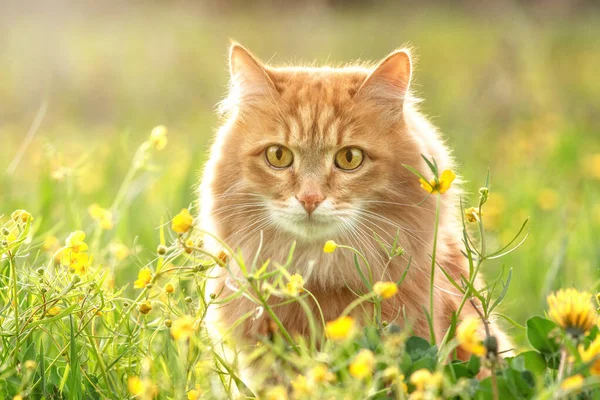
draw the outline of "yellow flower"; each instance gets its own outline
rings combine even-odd
[[[167,136],[167,129],[164,125],[160,125],[153,128],[150,136],[149,140],[151,144],[155,149],[160,151],[166,147],[168,141]]]
[[[358,379],[363,379],[372,374],[375,363],[375,358],[373,352],[367,349],[362,349],[356,356],[349,366],[349,371],[352,376]]]
[[[193,334],[195,330],[195,322],[193,318],[187,315],[174,321],[171,329],[171,333],[172,337],[176,340],[185,340],[189,338]]]
[[[434,388],[436,389],[440,387],[443,381],[443,377],[441,373],[437,372],[432,374],[429,370],[425,369],[420,369],[414,372],[413,372],[410,378],[410,382],[416,387],[417,391],[422,391],[426,388]]]
[[[152,280],[152,274],[151,270],[147,267],[143,267],[138,273],[138,277],[136,281],[134,283],[134,288],[145,288]]]
[[[66,247],[70,249],[73,252],[83,252],[88,249],[88,245],[84,241],[86,236],[84,232],[79,230],[73,232],[67,237],[66,242]]]
[[[47,236],[44,241],[42,245],[42,250],[47,252],[51,252],[59,247],[59,240],[54,236]]]
[[[465,210],[465,218],[466,218],[468,222],[475,223],[473,222],[478,222],[483,213],[479,213],[479,207],[470,207],[466,209]]]
[[[26,223],[29,221],[33,221],[34,219],[32,215],[28,212],[25,210],[20,209],[15,211],[11,214],[11,217],[14,221],[19,222]]]
[[[593,363],[590,367],[591,374],[596,375],[600,375],[600,336],[597,336],[595,340],[591,343],[587,349],[584,348],[583,344],[580,344],[578,348],[579,353],[583,362],[586,363],[590,362],[595,359]]]
[[[355,324],[354,320],[348,316],[343,316],[335,320],[327,322],[325,330],[326,332],[326,336],[330,339],[338,341],[344,340],[351,336],[354,330]]]
[[[158,393],[158,389],[148,378],[140,379],[139,377],[133,376],[128,379],[128,389],[131,394],[141,399],[146,400],[152,399],[156,397]]]
[[[101,228],[105,230],[109,230],[113,228],[113,215],[111,211],[107,209],[101,208],[98,204],[94,203],[88,207],[88,212],[93,219],[99,223]]]
[[[376,294],[384,299],[388,299],[394,296],[398,292],[398,288],[395,282],[378,282],[373,285],[373,289]]]
[[[172,221],[172,229],[177,233],[181,234],[185,233],[189,231],[193,224],[193,217],[190,215],[188,210],[184,208],[181,212],[174,217]]]
[[[269,389],[266,394],[265,400],[286,400],[288,399],[287,392],[286,388],[282,386],[276,386]]]
[[[600,153],[596,153],[594,154],[590,154],[586,156],[583,160],[583,165],[586,169],[586,173],[596,179],[600,179]]]
[[[66,249],[62,251],[61,264],[68,267],[69,267],[71,271],[79,275],[84,275],[91,264],[91,257],[86,253],[81,253],[70,251]]]
[[[286,286],[285,292],[290,296],[294,297],[297,296],[304,291],[304,281],[302,276],[296,273],[290,277],[290,279]]]
[[[299,374],[296,378],[290,381],[291,385],[293,389],[294,397],[299,398],[312,393],[312,389],[308,380],[305,376]]]
[[[228,257],[227,253],[224,253],[226,252],[222,250],[218,253],[217,257],[219,261],[219,266],[224,267],[227,265]]]
[[[550,294],[547,299],[549,307],[548,316],[555,322],[573,336],[579,336],[589,331],[598,321],[598,316],[594,306],[591,301],[592,295],[587,292],[580,292],[572,288],[562,289],[557,292]]]
[[[332,240],[329,240],[325,243],[323,251],[326,253],[330,253],[334,252],[337,248],[338,245]]]
[[[470,316],[464,319],[457,328],[457,338],[461,347],[466,351],[481,357],[486,354],[486,349],[479,334],[479,330],[481,327],[481,322],[479,318]]]
[[[538,203],[541,209],[546,210],[546,211],[555,209],[557,207],[559,200],[558,194],[553,189],[546,188],[539,191],[538,198]]]
[[[572,376],[563,380],[560,386],[563,390],[575,391],[581,388],[582,385],[584,381],[584,377],[580,374],[579,374]]]
[[[193,389],[187,392],[187,399],[190,400],[196,400],[200,399],[201,391],[198,389]]]
[[[395,366],[391,366],[386,368],[383,372],[382,379],[384,383],[389,384],[394,384],[399,387],[400,387],[403,393],[408,393],[408,388],[404,380],[405,378],[403,374],[401,374],[399,368]]]
[[[444,170],[440,176],[438,181],[434,178],[428,182],[421,178],[420,177],[420,181],[421,187],[425,190],[430,193],[438,193],[443,194],[450,188],[453,181],[455,180],[456,176],[454,172],[450,170]]]
[[[16,394],[18,395],[13,396],[12,400],[22,400],[24,399],[22,395],[20,394]]]
[[[336,377],[332,372],[330,372],[326,366],[322,364],[319,364],[312,368],[308,371],[307,375],[310,381],[314,383],[320,383],[331,382],[335,381]]]
[[[63,309],[59,306],[56,306],[52,307],[46,311],[46,315],[50,316],[51,317],[58,315],[62,310]]]
[[[138,311],[143,314],[147,314],[152,310],[152,306],[150,302],[148,301],[143,301],[139,304],[138,309]]]

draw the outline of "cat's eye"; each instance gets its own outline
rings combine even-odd
[[[335,165],[339,168],[346,171],[351,171],[357,169],[362,163],[364,159],[363,151],[355,147],[346,147],[337,152],[335,159]]]
[[[273,167],[282,169],[290,166],[293,162],[293,155],[290,149],[283,146],[277,145],[271,145],[266,150],[266,158],[268,163]]]

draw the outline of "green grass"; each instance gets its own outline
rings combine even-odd
[[[598,10],[575,11],[567,18],[504,6],[496,10],[439,9],[434,7],[369,9],[232,12],[217,12],[190,6],[164,8],[157,4],[121,9],[58,13],[49,18],[41,14],[22,17],[7,13],[0,17],[1,54],[0,61],[0,211],[5,223],[14,209],[26,209],[36,217],[31,228],[36,232],[26,261],[20,261],[24,282],[37,282],[37,267],[48,265],[48,254],[39,251],[39,244],[48,235],[58,236],[62,244],[69,233],[80,228],[86,231],[95,266],[114,274],[114,288],[126,288],[111,295],[120,308],[109,318],[118,318],[134,310],[122,304],[140,293],[130,287],[140,267],[155,262],[161,223],[195,201],[194,189],[217,122],[213,109],[225,92],[227,80],[226,58],[228,38],[236,38],[265,60],[343,63],[355,59],[376,60],[409,41],[418,55],[414,86],[424,101],[423,110],[445,134],[456,156],[469,191],[476,194],[490,169],[492,194],[486,210],[487,240],[491,248],[507,242],[528,215],[531,235],[521,248],[504,258],[487,262],[481,272],[492,279],[504,268],[513,268],[512,282],[500,310],[523,326],[530,315],[544,315],[546,294],[559,287],[573,287],[594,292],[598,289],[600,257],[600,161],[590,161],[600,153],[597,106],[600,102],[600,83],[596,66],[600,53]],[[55,317],[43,333],[65,335],[55,343],[24,337],[18,358],[23,361],[44,351],[55,356],[37,358],[39,363],[56,361],[64,346],[71,356],[44,379],[74,394],[82,372],[102,381],[101,388],[122,393],[123,376],[139,374],[144,355],[152,353],[140,346],[155,335],[169,344],[167,332],[141,330],[150,320],[127,326],[128,340],[113,340],[106,359],[94,356],[106,338],[95,336],[84,317],[67,317],[70,301],[62,299],[64,318]],[[111,231],[98,231],[86,210],[92,202],[108,208],[114,202],[130,167],[136,148],[159,123],[169,127],[169,143],[166,149],[152,154],[151,167],[142,169],[125,186],[125,196],[115,213],[116,224]],[[161,368],[177,371],[170,385],[175,392],[195,379],[182,360],[191,356],[176,347],[177,357],[166,354]],[[177,295],[182,305],[173,306],[176,314],[186,311],[184,297],[191,296],[199,313],[199,289],[183,284]],[[29,144],[24,139],[38,112],[44,115]],[[131,256],[117,261],[114,243],[127,245]],[[524,331],[514,327],[508,331],[525,346]],[[141,345],[117,360],[131,340]],[[7,336],[1,346],[3,355],[15,342]],[[59,289],[68,285],[70,277],[57,275]],[[21,304],[36,304],[37,296],[26,295]],[[0,321],[6,321],[9,312],[1,302]],[[9,268],[5,259],[1,263],[8,284]],[[77,316],[91,312],[92,306],[76,312]],[[87,340],[69,340],[78,333]],[[110,277],[98,274],[99,284]],[[90,373],[89,359],[97,360]]]

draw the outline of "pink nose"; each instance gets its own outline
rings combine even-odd
[[[300,202],[307,212],[310,215],[316,208],[324,199],[324,196],[319,193],[312,192],[314,193],[304,193],[298,196],[297,197],[298,201]]]

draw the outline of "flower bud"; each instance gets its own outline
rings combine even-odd
[[[159,255],[163,255],[167,253],[167,247],[163,245],[159,245],[157,248],[157,252]]]
[[[189,304],[192,303],[193,300],[192,299],[190,296],[186,296],[188,297],[185,297],[184,301]]]
[[[167,318],[164,322],[164,324],[167,328],[171,328],[172,326],[172,320],[168,319]]]

